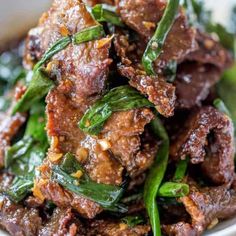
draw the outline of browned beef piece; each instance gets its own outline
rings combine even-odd
[[[48,221],[48,222],[41,227],[38,234],[40,236],[62,236],[67,235],[74,236],[78,235],[82,236],[86,235],[85,230],[82,225],[78,219],[74,214],[71,209],[64,209],[56,208],[53,213],[53,214]]]
[[[172,143],[170,152],[173,159],[184,158],[189,155],[191,163],[196,164],[201,163],[201,167],[204,174],[215,184],[221,184],[231,182],[234,176],[234,131],[232,121],[225,115],[212,107],[204,107],[191,115],[184,129],[180,131],[180,135],[176,136],[178,138]]]
[[[141,140],[140,134],[144,132],[145,125],[149,123],[154,117],[153,113],[148,109],[138,109],[134,110],[131,110],[127,112],[118,112],[113,115],[107,122],[102,131],[102,137],[109,141],[111,146],[111,150],[114,155],[119,158],[123,166],[125,166],[131,177],[137,176],[139,174],[145,171],[152,163],[157,150],[156,142],[150,143],[149,139],[145,144],[145,140]]]
[[[177,104],[176,104],[178,108],[184,108],[189,109],[195,106],[200,106],[202,101],[206,99],[209,94],[210,89],[220,78],[220,74],[221,74],[220,70],[216,67],[212,65],[208,64],[200,64],[196,62],[186,62],[181,64],[178,68],[177,77],[174,83],[176,87]]]
[[[33,236],[37,235],[38,230],[42,223],[42,221],[38,214],[38,211],[35,209],[28,209],[18,204],[15,204],[6,198],[1,202],[0,217],[0,226],[7,231],[12,235],[16,236],[20,236],[24,235],[29,236]]]
[[[157,24],[160,20],[163,14],[166,5],[166,1],[156,0],[133,0],[116,0],[116,4],[120,13],[121,17],[126,24],[144,38],[146,42],[148,41],[153,34]],[[187,20],[182,10],[180,10],[179,14],[171,30],[168,35],[163,48],[163,52],[160,56],[155,63],[157,72],[161,69],[165,67],[167,62],[171,60],[183,61],[186,55],[195,50],[196,50],[197,46],[195,39],[195,30],[187,25]]]
[[[130,227],[124,223],[111,220],[94,220],[90,225],[90,229],[88,233],[87,232],[87,236],[92,236],[96,235],[101,236],[143,236],[149,233],[150,231],[150,226],[144,225],[139,225],[132,227]]]
[[[163,225],[162,228],[164,235],[173,236],[197,236],[199,235],[193,227],[188,223],[182,222],[180,222],[175,224],[169,225]]]
[[[57,87],[50,91],[47,97],[47,114],[48,118],[47,129],[48,134],[53,140],[50,150],[50,155],[69,152],[77,154],[81,146],[81,142],[86,138],[82,131],[78,128],[77,124],[86,110],[104,89],[106,79],[110,62],[109,55],[110,42],[100,47],[98,41],[92,41],[90,42],[78,45],[71,44],[65,49],[56,54],[48,68],[56,78],[58,83]],[[58,0],[53,2],[51,9],[42,16],[38,27],[30,31],[27,46],[25,63],[29,65],[35,60],[39,60],[45,51],[58,39],[68,34],[73,34],[85,28],[96,24],[96,23],[86,9],[82,1],[74,0],[66,1]],[[72,202],[73,196],[59,186],[49,181],[46,187],[39,186],[46,197],[53,201],[59,205],[63,203],[63,206],[72,205],[84,216],[93,218],[100,209],[98,205],[82,197],[77,197]],[[102,163],[104,168],[111,168],[107,172],[112,172],[116,173],[119,179],[109,178],[108,175],[105,183],[114,184],[118,184],[122,181],[121,177],[122,169],[119,163],[111,158],[107,150],[105,154],[106,159],[103,159],[99,156],[101,152],[95,154],[88,159],[91,163],[99,162],[101,167]],[[96,164],[92,166],[96,169]],[[99,175],[96,179],[99,180]]]
[[[57,53],[47,67],[51,75],[56,78],[57,86],[47,95],[47,133],[52,139],[48,159],[51,160],[53,156],[64,154],[68,152],[75,154],[77,158],[84,166],[91,178],[99,183],[119,185],[122,181],[122,177],[123,167],[114,157],[109,148],[105,148],[100,144],[105,141],[98,137],[86,136],[78,127],[78,123],[84,113],[101,95],[104,89],[109,66],[111,62],[109,55],[110,42],[108,41],[105,45],[97,40],[78,45],[71,44],[65,49]],[[51,8],[41,19],[38,27],[30,31],[27,46],[25,63],[29,65],[34,62],[34,59],[38,60],[51,44],[66,33],[72,34],[96,23],[87,11],[83,3],[77,0],[64,1],[60,0],[55,0]],[[80,197],[76,197],[76,201],[72,201],[73,194],[69,193],[56,184],[49,180],[46,186],[38,186],[47,199],[54,201],[58,205],[63,204],[63,206],[69,205],[74,207],[79,213],[85,217],[92,218],[101,210],[99,206],[89,200]],[[146,123],[136,124],[144,127]],[[149,115],[145,120],[150,121]],[[145,158],[150,158],[147,154]]]
[[[122,20],[131,28],[133,29],[141,35],[146,38],[149,38],[153,33],[155,29],[157,24],[160,20],[163,14],[164,10],[166,6],[166,1],[158,0],[115,0],[116,3],[118,11],[121,16]]]
[[[180,202],[182,202],[186,210],[189,214],[191,218],[190,223],[186,222],[180,222],[175,224],[169,225],[163,225],[163,230],[167,235],[180,236],[197,236],[202,235],[203,231],[209,227],[213,227],[221,220],[227,219],[235,215],[236,211],[236,193],[234,189],[229,188],[229,185],[224,185],[217,187],[206,187],[202,188],[197,186],[196,183],[189,179],[190,191],[189,195],[179,199]]]
[[[41,192],[46,199],[54,202],[58,207],[62,207],[65,208],[69,206],[73,207],[74,209],[80,213],[80,215],[86,218],[93,218],[102,210],[100,206],[92,201],[83,197],[81,197],[66,190],[58,184],[52,181],[46,179],[45,181],[40,181],[38,185],[39,188]]]
[[[118,32],[118,34],[115,38],[114,42],[116,51],[118,55],[121,59],[122,65],[118,65],[118,69],[121,75],[127,77],[129,80],[130,85],[134,87],[138,90],[143,94],[147,96],[150,101],[156,105],[158,112],[167,117],[173,115],[176,97],[175,94],[175,87],[171,84],[167,83],[162,77],[152,76],[147,76],[143,70],[140,64],[141,56],[143,52],[142,47],[140,43],[134,43],[130,44],[128,36],[124,35],[123,32]]]
[[[205,63],[214,65],[220,69],[223,70],[232,63],[232,59],[229,53],[221,46],[219,42],[215,41],[212,37],[206,34],[199,31],[197,33],[196,39],[198,43],[199,47],[198,50],[195,51],[191,53],[187,56],[187,60],[201,62],[199,63],[207,64]]]
[[[9,146],[12,138],[16,135],[19,129],[25,122],[26,118],[25,114],[23,114],[17,113],[16,115],[12,116],[6,114],[3,119],[4,120],[0,121],[0,167],[3,167],[4,163],[4,155],[6,150]]]
[[[161,114],[167,117],[171,116],[174,114],[175,102],[176,98],[175,91],[175,87],[171,84],[166,82],[164,78],[155,76],[148,76],[144,74],[140,73],[132,67],[130,67],[120,66],[119,69],[120,73],[124,76],[130,79],[129,81],[130,85],[134,87],[138,90],[143,94],[148,96],[148,98],[151,102],[155,104],[157,111]]]

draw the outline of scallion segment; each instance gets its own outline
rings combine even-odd
[[[154,236],[161,236],[161,230],[159,214],[156,199],[160,187],[164,177],[168,162],[169,152],[169,138],[167,133],[164,127],[158,117],[156,117],[156,119],[151,123],[152,125],[152,130],[153,130],[156,137],[162,140],[162,143],[159,148],[157,155],[148,175],[145,183],[144,190],[144,201],[150,220]]]
[[[166,182],[162,184],[158,191],[158,197],[172,197],[170,198],[176,197],[174,198],[186,196],[189,192],[189,185],[182,183]]]
[[[121,197],[123,193],[124,189],[122,187],[104,184],[97,183],[91,180],[86,174],[84,170],[80,167],[75,158],[72,154],[67,154],[61,165],[57,165],[53,166],[52,171],[51,179],[61,185],[66,189],[74,193],[85,197],[99,204],[105,209],[112,211],[124,211],[124,209],[120,207],[117,203]],[[71,175],[73,171],[74,172],[78,171],[79,169],[83,174],[80,179],[76,178]]]
[[[79,44],[98,39],[104,36],[105,36],[105,31],[104,33],[103,26],[99,24],[98,25],[92,26],[84,29],[77,33],[72,36],[72,41],[73,43],[78,45]]]
[[[186,173],[186,172],[188,165],[188,158],[184,159],[186,160],[180,160],[177,164],[176,170],[174,176],[173,180],[176,182],[178,182],[182,181]]]
[[[64,37],[58,40],[46,51],[41,59],[34,67],[34,69],[35,71],[41,67],[50,59],[57,53],[62,50],[66,48],[71,42],[71,37],[69,36],[65,37]]]
[[[121,86],[113,89],[108,92],[103,98],[99,100],[89,109],[86,112],[80,121],[79,126],[81,130],[92,135],[97,135],[102,129],[104,124],[107,120],[112,114],[113,112],[120,111],[124,111],[137,108],[146,107],[153,107],[153,104],[151,103],[143,96],[137,91],[129,86]]]
[[[176,17],[177,11],[178,13],[179,4],[179,0],[169,0],[167,5],[163,16],[161,20],[158,24],[157,28],[153,36],[149,42],[142,58],[142,63],[146,72],[150,75],[154,75],[155,73],[154,69],[153,68],[153,63],[160,55],[162,51],[162,48],[164,44],[169,32],[171,29]]]
[[[13,109],[12,113],[13,115],[17,112],[24,112],[30,109],[32,105],[42,99],[49,91],[54,86],[54,82],[48,77],[44,70],[40,68],[35,71],[33,75],[32,79],[25,93],[21,98],[16,104]]]
[[[96,21],[101,22],[108,22],[114,25],[121,26],[121,27],[124,26],[124,25],[120,18],[115,12],[110,9],[108,9],[101,4],[97,4],[92,8],[91,13]]]

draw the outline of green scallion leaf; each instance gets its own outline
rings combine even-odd
[[[109,185],[103,184],[99,184],[95,182],[91,181],[80,181],[78,185],[77,183],[77,179],[68,174],[64,171],[58,166],[54,166],[52,169],[52,175],[51,177],[53,181],[55,181],[61,185],[66,189],[74,193],[85,197],[97,203],[106,209],[112,208],[114,205],[116,208],[116,204],[120,198],[123,193],[123,188],[116,186]]]
[[[133,227],[140,224],[144,223],[144,221],[143,217],[139,216],[127,216],[123,218],[120,220],[129,226],[129,227]]]
[[[61,38],[54,43],[45,53],[41,59],[34,67],[34,71],[38,70],[41,67],[50,59],[57,53],[62,50],[66,48],[71,42],[71,38],[72,37],[69,36]]]
[[[189,191],[189,185],[182,183],[166,182],[162,184],[158,191],[158,197],[173,197],[177,198],[178,197],[182,197],[188,195]]]
[[[97,4],[92,8],[91,13],[96,21],[101,22],[108,22],[114,25],[121,26],[121,27],[124,26],[124,25],[120,18],[115,12],[110,9],[107,9],[104,5],[100,4]]]
[[[92,26],[84,29],[77,33],[72,36],[72,42],[75,44],[79,44],[94,40],[98,39],[104,36],[105,36],[105,31],[104,33],[103,26],[99,24],[98,25]]]
[[[143,96],[137,91],[129,86],[121,86],[115,88],[111,90],[101,99],[96,102],[91,108],[87,110],[85,114],[82,118],[79,123],[79,128],[85,132],[93,135],[97,135],[101,131],[106,120],[111,116],[113,112],[119,111],[123,111],[137,108],[146,107],[153,107],[153,104],[151,103]]]
[[[171,29],[173,24],[174,24],[175,18],[178,11],[179,5],[179,0],[169,0],[164,13],[161,20],[158,24],[157,28],[153,36],[149,42],[145,51],[142,59],[142,63],[146,72],[150,75],[154,75],[155,73],[152,63],[158,58],[162,51],[162,48],[164,44],[168,34]]]
[[[53,88],[54,84],[52,80],[50,80],[42,69],[37,69],[34,73],[29,85],[25,93],[22,97],[16,104],[13,110],[12,114],[14,114],[17,112],[24,112],[30,109],[32,105],[42,99],[49,91],[49,90]]]
[[[153,130],[156,137],[162,140],[162,143],[159,148],[158,151],[156,158],[151,168],[146,180],[144,188],[144,201],[150,220],[154,236],[161,236],[161,230],[159,214],[157,205],[156,200],[157,195],[163,179],[164,177],[168,162],[169,152],[169,138],[167,133],[165,129],[160,120],[159,120],[157,116],[156,119],[151,123],[152,125],[152,130]]]
[[[173,180],[176,182],[178,182],[182,181],[186,173],[186,172],[188,165],[188,158],[184,159],[186,160],[181,160],[177,163],[177,167],[175,172]]]

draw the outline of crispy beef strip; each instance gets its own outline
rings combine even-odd
[[[146,225],[138,225],[133,227],[129,227],[128,225],[123,223],[119,221],[111,220],[94,220],[90,225],[90,230],[87,235],[88,236],[100,235],[103,236],[142,236],[147,235],[150,231],[151,230],[150,226]]]
[[[78,127],[78,122],[86,111],[102,94],[104,90],[109,67],[112,61],[109,57],[110,42],[101,45],[98,40],[78,45],[69,45],[66,49],[59,52],[53,57],[47,68],[56,79],[58,85],[48,94],[46,99],[47,105],[47,132],[52,141],[48,156],[49,161],[56,154],[73,153],[82,164],[92,179],[99,183],[118,185],[122,184],[122,175],[124,167],[120,163],[111,151],[112,147],[108,149],[103,147],[101,143],[108,141],[101,137],[92,137],[83,133]],[[35,60],[39,60],[42,55],[52,43],[63,36],[65,32],[72,34],[85,28],[96,24],[94,20],[87,11],[83,3],[77,0],[64,1],[60,0],[55,0],[50,10],[42,16],[38,27],[29,32],[28,40],[25,59],[25,64],[31,66]],[[71,206],[75,209],[83,216],[88,218],[92,218],[102,210],[97,204],[87,199],[75,195],[66,191],[57,184],[49,180],[47,175],[41,171],[42,175],[46,176],[45,180],[45,184],[40,184],[39,188],[45,197],[51,200],[58,205]],[[150,121],[152,116],[150,110],[147,113],[147,118],[137,119],[135,124],[143,131],[145,125]],[[150,166],[152,155],[144,154],[140,158],[137,154],[137,159],[145,160]],[[117,113],[114,113],[112,117],[121,116]],[[137,160],[137,165],[131,168],[138,168],[139,164]],[[129,158],[136,158],[131,153]],[[140,166],[140,168],[146,169],[148,165],[146,167]],[[136,133],[137,138],[141,133]],[[49,168],[50,170],[50,164],[46,161]],[[130,112],[135,114],[136,110]],[[145,112],[145,108],[140,110]]]
[[[163,225],[163,230],[167,235],[184,236],[197,236],[202,235],[203,231],[214,226],[218,223],[218,220],[222,220],[227,219],[233,216],[236,212],[236,193],[234,189],[230,189],[228,186],[224,185],[217,187],[207,187],[201,188],[196,185],[192,180],[190,183],[190,191],[189,195],[182,198],[181,197],[179,201],[183,203],[186,210],[191,217],[191,223],[181,222],[171,225]]]
[[[123,166],[125,166],[131,177],[134,177],[144,172],[152,163],[156,153],[157,149],[157,143],[152,141],[151,137],[141,139],[143,138],[139,136],[144,132],[148,135],[148,131],[144,131],[145,125],[151,121],[154,117],[153,113],[148,109],[138,109],[134,110],[131,110],[127,112],[119,112],[112,116],[108,121],[104,127],[101,133],[102,137],[109,141],[111,145],[111,150],[114,155],[119,158]]]
[[[74,236],[78,235],[83,236],[87,235],[85,229],[81,223],[72,211],[71,209],[64,209],[56,208],[50,218],[50,220],[39,229],[38,236],[54,236],[54,235],[58,236],[62,236],[67,235]]]
[[[210,64],[214,65],[222,71],[223,70],[232,64],[232,58],[229,52],[224,48],[220,44],[220,43],[215,40],[209,35],[200,31],[198,31],[196,37],[197,43],[198,41],[199,48],[193,52],[188,54],[186,59],[192,61],[196,61],[203,64]]]
[[[157,24],[160,20],[163,14],[164,10],[166,6],[166,1],[158,0],[133,0],[116,0],[116,4],[119,12],[122,19],[129,27],[137,32],[143,39],[140,39],[147,42],[150,39],[154,32]],[[164,68],[170,60],[176,60],[179,62],[183,61],[186,55],[193,51],[197,49],[197,44],[195,40],[195,30],[188,26],[186,17],[181,9],[171,30],[168,35],[163,47],[163,52],[160,56],[155,63],[156,69],[158,73],[161,68]]]
[[[38,229],[41,225],[42,224],[42,220],[39,216],[39,214],[38,210],[34,209],[30,209],[26,208],[19,204],[15,204],[8,199],[6,198],[1,202],[0,219],[0,226],[7,231],[12,235],[17,236],[27,235],[28,236],[33,236],[37,235]]]
[[[130,43],[127,35],[124,35],[121,31],[116,35],[114,43],[116,51],[118,55],[121,59],[121,65],[118,65],[118,70],[122,76],[127,77],[130,85],[138,90],[143,94],[147,96],[149,100],[155,104],[157,110],[163,115],[167,117],[172,116],[174,112],[175,100],[176,100],[175,91],[175,87],[171,84],[166,82],[162,76],[158,77],[159,76],[147,76],[143,70],[140,64],[139,65],[143,51],[139,49],[143,47],[138,43]]]
[[[187,55],[185,62],[179,65],[177,73],[177,77],[175,81],[177,100],[177,107],[180,108],[189,109],[195,106],[201,105],[201,102],[205,100],[209,93],[211,87],[212,87],[220,80],[222,71],[228,67],[232,63],[232,59],[229,53],[216,41],[210,36],[198,31],[197,36],[197,41],[199,46],[198,50],[195,51]]]
[[[154,67],[159,76],[147,76],[141,65],[141,59],[147,43],[150,38],[153,34],[157,24],[163,14],[166,5],[166,1],[158,1],[154,0],[144,1],[129,1],[117,0],[116,4],[121,17],[126,24],[138,33],[136,36],[136,40],[131,39],[121,31],[117,31],[117,35],[115,38],[115,48],[118,55],[121,59],[121,65],[117,67],[122,76],[129,78],[129,83],[143,94],[147,96],[149,100],[155,104],[158,112],[167,117],[172,116],[174,112],[176,98],[175,93],[175,87],[166,81],[162,74],[169,61],[176,60],[179,62],[183,61],[186,55],[195,50],[197,47],[195,40],[195,30],[189,27],[184,13],[180,10],[179,14],[169,34],[163,47],[163,52],[154,64]],[[177,37],[179,40],[175,41]]]
[[[177,73],[177,77],[173,84],[176,86],[176,92],[177,100],[176,107],[183,109],[189,109],[195,106],[200,106],[202,101],[206,99],[209,94],[210,89],[219,79],[221,74],[220,69],[212,65],[208,64],[201,64],[197,62],[186,62],[179,65]]]
[[[0,219],[0,227],[7,231],[14,236],[20,236],[24,235],[29,236],[33,236],[37,235],[44,236],[52,236],[54,235],[63,236],[68,234],[72,236],[79,235],[83,235],[84,229],[79,220],[72,211],[71,209],[65,209],[55,208],[52,216],[48,215],[49,216],[42,217],[40,211],[44,211],[43,205],[38,205],[30,208],[28,203],[27,207],[20,204],[14,203],[5,196],[1,196]],[[13,179],[13,176],[5,173],[0,173],[0,190],[4,190],[8,188],[11,183]]]
[[[227,116],[214,108],[209,106],[210,107],[204,107],[193,113],[187,121],[185,126],[176,137],[171,146],[170,153],[173,159],[177,160],[189,156],[192,164],[201,164],[201,168],[204,175],[215,184],[223,184],[232,182],[234,175],[234,130],[232,122]]]
[[[150,38],[152,36],[157,24],[160,20],[163,14],[164,10],[166,6],[166,1],[158,0],[115,0],[116,5],[119,13],[123,21],[124,22],[132,29],[139,33],[140,35],[146,39]]]
[[[87,137],[80,131],[77,124],[86,110],[104,89],[109,66],[111,62],[109,58],[109,52],[110,42],[102,47],[98,47],[98,41],[92,41],[87,43],[76,45],[71,44],[66,49],[59,52],[53,57],[50,68],[52,73],[57,78],[58,86],[47,95],[47,116],[48,120],[47,127],[47,133],[53,139],[50,150],[49,155],[56,153],[65,153],[70,152],[76,154],[81,147],[80,142]],[[64,36],[64,34],[73,34],[85,28],[96,24],[92,17],[87,11],[82,1],[74,0],[67,1],[55,0],[50,10],[41,17],[38,27],[29,32],[25,63],[29,65],[35,60],[39,60],[45,51],[58,39]],[[59,186],[51,181],[48,181],[46,185],[39,186],[46,197],[58,204],[66,205],[70,206],[72,204],[83,216],[90,217],[94,217],[101,209],[97,204],[89,200],[77,196],[72,202],[73,194],[69,193]],[[117,167],[111,171],[121,175],[121,166],[113,164],[113,159],[109,158],[108,151],[106,160],[99,159],[103,164],[107,166],[106,161],[111,162],[111,167]],[[91,159],[99,157],[99,153],[96,153]]]

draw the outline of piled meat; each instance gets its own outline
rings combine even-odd
[[[47,134],[50,140],[50,147],[42,165],[36,169],[40,172],[36,178],[32,196],[20,203],[14,203],[4,196],[0,205],[0,226],[13,235],[37,235],[44,236],[48,235],[115,236],[139,236],[146,235],[152,230],[148,223],[131,226],[122,222],[123,215],[115,216],[105,211],[98,203],[64,188],[52,178],[53,167],[61,163],[62,158],[68,153],[73,154],[91,179],[98,183],[116,186],[123,186],[128,182],[124,197],[120,202],[125,203],[123,199],[139,195],[147,174],[147,170],[151,167],[161,142],[155,138],[149,124],[155,119],[154,110],[163,116],[163,124],[167,124],[171,142],[169,163],[163,182],[171,179],[177,162],[182,159],[189,159],[189,170],[183,181],[189,185],[191,191],[185,197],[177,198],[173,208],[168,207],[168,200],[157,197],[157,201],[163,201],[162,210],[166,210],[166,216],[161,215],[162,230],[166,235],[187,236],[199,236],[208,228],[214,226],[217,222],[236,214],[236,187],[234,164],[234,128],[231,118],[209,105],[205,106],[201,105],[208,98],[207,104],[213,103],[208,96],[210,91],[220,78],[221,72],[231,64],[230,54],[212,37],[190,26],[185,11],[180,6],[173,25],[165,41],[161,54],[153,64],[156,75],[148,75],[142,64],[142,57],[147,45],[164,13],[167,4],[166,0],[83,0],[54,0],[51,9],[43,14],[37,27],[31,30],[27,36],[24,64],[27,69],[31,69],[54,43],[66,36],[70,36],[98,23],[89,11],[85,3],[91,7],[99,3],[107,3],[116,7],[118,15],[124,23],[124,27],[111,26],[105,23],[104,30],[115,36],[109,35],[77,45],[73,42],[55,54],[44,66],[51,80],[55,82],[54,88],[46,96]],[[85,112],[101,98],[109,88],[123,83],[128,84],[137,90],[153,104],[152,108],[138,108],[113,112],[111,116],[107,119],[98,135],[88,135],[77,126]],[[26,115],[18,113],[14,116],[0,117],[0,167],[4,162],[4,153],[21,126],[26,122]],[[144,207],[143,200],[131,200],[127,214],[143,214]],[[9,187],[13,177],[6,174],[0,174],[0,192]],[[176,64],[176,79],[170,83],[167,73],[171,63]],[[175,127],[176,111],[188,114],[188,119]],[[80,172],[86,180],[87,175],[80,170],[71,176]],[[45,203],[52,202],[53,206],[48,208]],[[80,179],[74,183],[79,186]],[[116,75],[112,79],[111,74]],[[173,120],[168,118],[173,116]]]
[[[190,191],[189,195],[180,199],[191,218],[191,223],[181,222],[171,225],[163,225],[164,232],[168,235],[185,236],[192,236],[201,235],[205,229],[214,227],[220,220],[227,219],[231,217],[236,213],[236,194],[235,189],[231,189],[224,185],[217,187],[206,187],[202,188],[197,186],[194,182],[190,180],[189,182],[190,186]]]
[[[232,122],[227,116],[211,107],[204,107],[192,114],[188,121],[186,123],[186,127],[180,131],[180,135],[178,135],[171,148],[171,154],[174,159],[190,157],[191,164],[201,164],[202,172],[211,181],[216,184],[224,184],[232,182],[234,175],[234,130]]]
[[[51,147],[48,156],[48,160],[52,160],[52,156],[64,154],[69,152],[75,154],[85,168],[91,178],[99,183],[118,185],[122,184],[122,175],[124,168],[133,176],[137,175],[147,169],[151,164],[156,152],[156,144],[142,143],[140,136],[144,131],[144,126],[153,119],[153,113],[148,109],[142,109],[119,113],[114,113],[112,117],[102,132],[101,137],[92,137],[83,133],[78,127],[78,122],[82,117],[87,108],[93,104],[102,94],[105,88],[105,83],[108,73],[108,68],[112,61],[109,57],[110,40],[104,45],[100,46],[99,40],[77,45],[70,44],[66,49],[56,54],[48,66],[51,75],[54,76],[58,84],[47,96],[47,133],[52,139]],[[38,27],[30,31],[27,44],[25,62],[29,67],[35,60],[39,60],[45,51],[58,39],[66,35],[71,35],[85,28],[97,24],[87,11],[82,1],[74,0],[66,1],[56,0],[51,8],[41,19]],[[54,183],[46,177],[45,184],[40,184],[39,188],[46,199],[51,200],[59,206],[63,206],[70,205],[85,217],[92,218],[102,209],[96,204],[82,197],[77,197],[61,188],[58,184]],[[131,122],[137,129],[123,131]],[[105,142],[109,144],[109,148],[105,148],[100,144]],[[150,153],[148,147],[152,148]],[[127,123],[127,118],[131,121]],[[42,170],[42,175],[46,175]],[[124,123],[128,124],[124,127]]]

